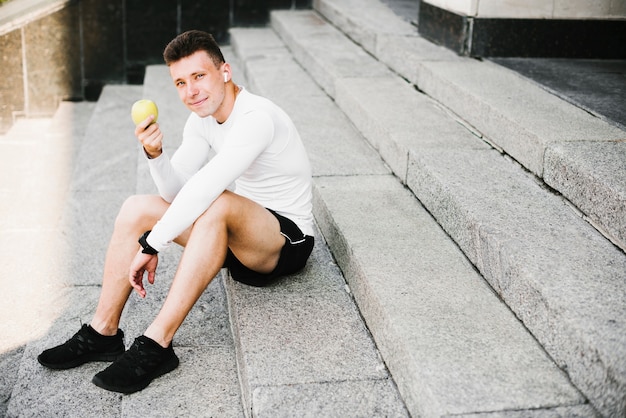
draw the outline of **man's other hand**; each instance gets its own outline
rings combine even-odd
[[[146,271],[148,274],[148,282],[154,285],[156,269],[158,264],[158,255],[152,255],[143,253],[139,251],[131,263],[129,275],[129,282],[136,292],[144,299],[146,295],[146,291],[143,285],[143,276]]]

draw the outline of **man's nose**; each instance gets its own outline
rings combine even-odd
[[[187,88],[187,95],[189,96],[193,96],[197,95],[198,91],[194,83],[188,83]]]

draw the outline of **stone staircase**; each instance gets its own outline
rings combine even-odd
[[[95,310],[106,244],[119,206],[128,195],[155,191],[132,132],[129,108],[141,96],[157,101],[168,151],[176,149],[187,113],[177,97],[165,66],[149,66],[142,86],[106,86],[98,103],[64,103],[52,120],[22,120],[0,139],[0,194],[3,198],[0,248],[0,414],[12,417],[69,416],[158,416],[351,417],[364,416],[617,417],[626,415],[626,339],[625,170],[626,133],[549,94],[533,83],[492,63],[461,58],[418,37],[414,29],[377,0],[314,1],[315,10],[273,12],[271,27],[231,30],[232,46],[223,50],[235,69],[234,81],[279,103],[295,119],[315,170],[314,210],[320,233],[310,262],[303,272],[262,290],[241,286],[222,272],[214,280],[178,332],[174,344],[182,365],[137,394],[125,396],[102,391],[89,382],[104,363],[61,372],[46,371],[35,361],[38,352],[72,335]],[[149,287],[147,300],[131,297],[122,321],[128,344],[147,327],[164,299],[181,251],[173,248],[162,255],[156,284]]]
[[[279,102],[297,121],[310,151],[324,159],[316,165],[316,219],[352,290],[360,310],[412,416],[432,416],[480,413],[536,415],[624,416],[626,410],[626,260],[624,253],[626,132],[554,96],[528,80],[492,63],[458,57],[419,38],[411,27],[378,1],[314,1],[315,11],[274,11],[270,29],[232,30],[232,46],[244,64],[250,88]]]
[[[53,119],[19,121],[0,142],[3,157],[3,195],[13,203],[5,209],[2,246],[2,344],[0,348],[0,415],[15,417],[67,416],[93,417],[110,416],[315,416],[408,416],[407,410],[321,234],[307,269],[285,281],[264,289],[249,288],[233,281],[222,272],[214,280],[178,332],[174,344],[182,366],[140,393],[125,396],[100,390],[89,381],[106,364],[92,364],[59,373],[44,369],[35,361],[38,352],[71,336],[82,323],[90,320],[97,301],[105,251],[117,209],[128,195],[155,191],[132,131],[128,109],[137,98],[152,97],[159,104],[162,128],[167,139],[166,148],[172,152],[177,146],[187,113],[177,97],[165,66],[148,67],[144,86],[106,86],[97,104],[64,103]],[[182,251],[174,248],[161,256],[156,285],[150,286],[146,301],[132,296],[123,315],[122,324],[128,344],[145,329],[162,304]],[[62,161],[49,163],[51,156]]]

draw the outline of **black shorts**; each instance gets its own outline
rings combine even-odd
[[[277,265],[273,271],[267,274],[259,273],[248,268],[241,263],[229,249],[228,249],[224,267],[228,268],[233,279],[240,282],[248,285],[260,287],[265,286],[275,279],[279,277],[295,273],[303,268],[312,251],[314,244],[314,237],[304,234],[294,222],[287,218],[278,214],[272,210],[268,209],[279,221],[281,233],[286,239],[285,243],[281,251],[280,257]]]

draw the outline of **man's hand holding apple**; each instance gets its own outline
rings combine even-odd
[[[155,158],[161,155],[162,151],[162,144],[163,134],[159,127],[158,123],[154,122],[154,116],[150,115],[136,126],[135,135],[141,143],[147,155],[151,158]]]
[[[158,113],[158,109],[156,105],[152,100],[146,99],[142,99],[135,102],[131,109],[131,117],[136,126],[135,135],[142,144],[146,153],[149,158],[155,158],[162,154],[162,143],[163,135],[157,123]]]

